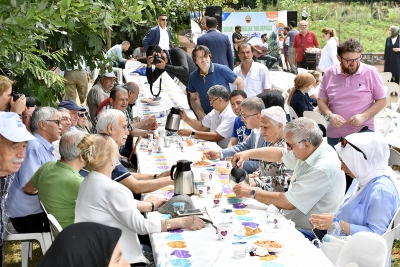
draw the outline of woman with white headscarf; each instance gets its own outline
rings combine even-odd
[[[335,147],[336,150],[342,163],[342,170],[355,179],[354,180],[335,214],[312,214],[310,220],[313,227],[319,230],[326,230],[332,222],[335,216],[340,219],[341,235],[352,235],[361,231],[373,232],[382,235],[387,229],[400,204],[399,195],[399,190],[396,184],[396,178],[394,173],[388,165],[388,161],[390,154],[388,143],[384,139],[382,135],[371,132],[365,133],[356,133],[340,139],[340,141]]]
[[[384,59],[384,72],[390,72],[392,73],[393,81],[399,84],[400,70],[400,43],[399,36],[400,32],[399,27],[395,26],[390,26],[389,28],[388,35],[389,35],[386,40],[385,46]]]

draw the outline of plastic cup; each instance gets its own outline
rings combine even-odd
[[[232,242],[233,249],[233,253],[235,258],[242,258],[246,257],[247,247],[247,242]]]
[[[194,181],[194,193],[195,195],[199,195],[199,187],[203,186],[204,188],[204,182],[198,181]]]
[[[174,212],[181,211],[183,211],[185,207],[185,203],[183,202],[176,202],[172,204],[174,209]]]
[[[206,172],[201,172],[200,175],[202,181],[207,182],[212,181],[213,175],[213,173],[208,171],[204,171]]]
[[[207,195],[207,187],[203,185],[204,186],[199,186],[198,189],[199,193],[199,197],[205,198]]]
[[[220,240],[225,240],[227,238],[228,234],[228,226],[224,225],[219,225],[217,226],[218,238]]]
[[[169,148],[170,147],[171,139],[168,137],[164,137],[164,146],[165,148]]]
[[[148,133],[148,138],[151,142],[154,138],[153,137],[153,134],[152,133]]]
[[[219,206],[221,202],[221,198],[219,198],[213,197],[213,203],[214,207],[219,207]]]

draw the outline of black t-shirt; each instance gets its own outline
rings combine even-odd
[[[232,34],[232,41],[234,45],[235,41],[234,39],[242,40],[241,39],[243,38],[242,35],[235,32]]]

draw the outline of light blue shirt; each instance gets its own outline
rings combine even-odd
[[[28,142],[26,150],[26,156],[21,165],[20,169],[16,174],[9,193],[6,209],[11,218],[23,217],[44,212],[40,205],[38,195],[31,195],[24,193],[22,189],[31,178],[36,171],[40,167],[45,163],[51,161],[57,161],[53,153],[54,148],[52,144],[50,143],[37,133],[33,133],[33,136],[37,138]]]
[[[358,181],[354,180],[346,195],[342,205],[338,209],[335,216],[344,221],[350,223],[350,234],[352,235],[360,231],[373,232],[381,235],[385,233],[390,223],[400,204],[399,197],[396,188],[391,179],[385,176],[381,176],[375,178],[369,182],[361,192],[353,199],[349,201],[348,200],[351,195],[352,190],[357,182]]]
[[[123,57],[122,52],[122,45],[118,44],[120,45],[115,45],[107,51],[107,57],[112,59],[112,61],[117,62],[126,62],[126,59]]]

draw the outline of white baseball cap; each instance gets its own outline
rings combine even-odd
[[[13,142],[23,142],[36,139],[26,128],[24,124],[20,121],[19,115],[13,112],[0,112],[0,135]]]
[[[108,73],[107,69],[104,75],[106,77],[111,77],[116,78],[116,77],[113,71],[109,72]]]

